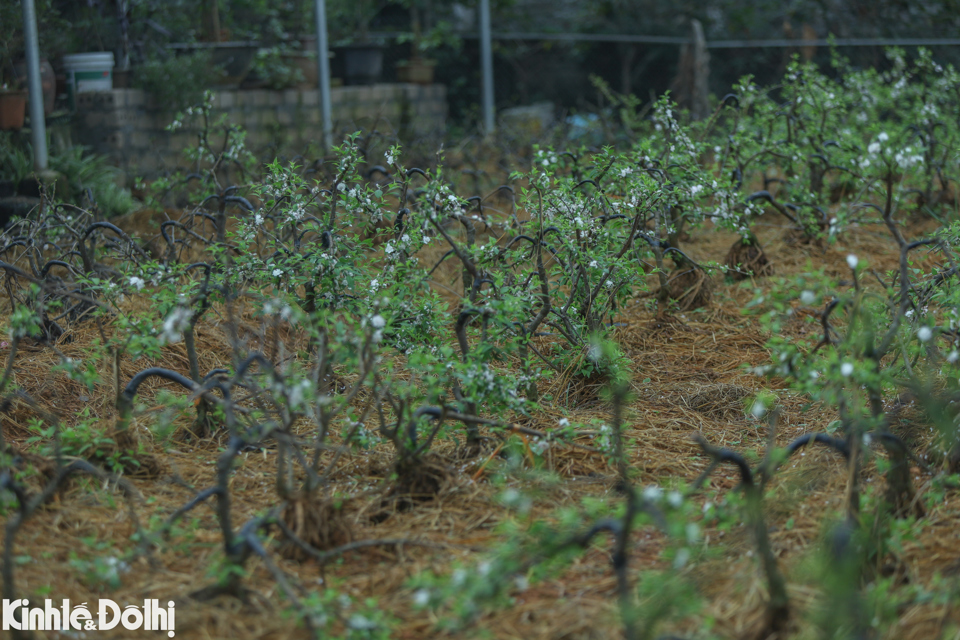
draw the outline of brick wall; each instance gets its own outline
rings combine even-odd
[[[183,150],[196,143],[196,131],[185,128],[172,133],[165,129],[175,116],[175,112],[156,105],[148,94],[136,89],[115,89],[109,92],[78,93],[74,131],[77,141],[110,158],[130,176],[150,177],[184,164]],[[213,105],[213,117],[226,114],[232,123],[242,126],[247,132],[247,147],[258,155],[305,153],[322,142],[322,130],[318,91],[279,90],[215,91]],[[341,133],[374,128],[396,133],[402,140],[440,134],[444,131],[447,109],[444,85],[380,84],[371,86],[339,87],[331,90],[334,131]]]

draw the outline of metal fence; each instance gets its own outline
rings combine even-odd
[[[490,27],[487,0],[482,0],[480,7],[480,29],[476,32],[460,32],[459,36],[466,39],[481,39],[481,62],[483,81],[483,127],[486,132],[492,132],[495,124],[492,56],[489,42],[493,40],[504,41],[579,42],[591,42],[666,45],[684,45],[692,42],[691,37],[623,34],[508,31],[493,31]],[[832,46],[839,47],[927,47],[960,45],[960,38],[831,38],[801,39],[707,40],[702,45],[707,49],[722,49],[795,48]],[[404,32],[378,32],[369,34],[373,37],[386,39],[409,38],[412,34]]]

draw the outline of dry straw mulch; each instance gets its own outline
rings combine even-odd
[[[497,528],[509,515],[498,499],[504,488],[516,487],[534,495],[529,514],[538,519],[597,495],[617,499],[614,470],[591,449],[591,433],[577,439],[582,448],[552,445],[543,457],[557,479],[546,482],[508,475],[505,485],[490,482],[504,460],[496,450],[484,449],[476,459],[462,459],[456,442],[440,441],[420,475],[396,468],[388,446],[342,456],[331,476],[334,495],[354,497],[347,506],[329,501],[294,501],[286,506],[282,519],[299,537],[324,550],[364,540],[406,540],[411,542],[358,548],[321,567],[280,537],[266,541],[278,566],[312,591],[330,587],[359,601],[371,597],[396,621],[395,638],[453,638],[439,629],[433,615],[413,609],[409,578],[423,571],[446,572],[455,564],[476,563],[498,539]],[[627,453],[642,485],[693,480],[706,465],[689,436],[699,430],[715,445],[760,452],[765,444],[765,428],[744,413],[750,397],[771,383],[744,370],[770,361],[757,320],[741,313],[757,288],[770,287],[757,268],[747,282],[736,284],[695,280],[670,283],[695,298],[671,315],[655,316],[647,298],[619,311],[617,337],[631,363],[633,396],[625,414],[626,436],[638,444]],[[192,511],[152,560],[138,559],[109,597],[120,603],[152,598],[177,600],[177,638],[296,639],[307,637],[262,561],[252,560],[244,584],[256,594],[245,603],[225,596],[199,604],[183,596],[213,582],[212,570],[223,556],[213,501]],[[21,530],[15,554],[31,559],[18,565],[16,575],[20,592],[84,602],[99,596],[70,559],[123,554],[134,547],[129,539],[135,530],[126,510],[101,486],[83,479],[72,483]],[[619,636],[615,578],[611,570],[609,544],[599,541],[563,571],[514,593],[511,606],[479,617],[472,632],[457,637],[599,639]],[[787,577],[796,626],[783,638],[815,638],[809,619],[822,597],[809,565],[822,537],[824,518],[840,510],[846,471],[835,454],[812,448],[788,462],[774,480],[768,505],[772,544]],[[701,616],[662,629],[678,637],[696,637],[708,616],[716,622],[712,633],[723,638],[750,638],[762,618],[765,589],[745,530],[717,531],[708,522],[703,534],[712,552],[694,560],[684,571],[706,602]],[[140,519],[164,518],[215,481],[215,461],[225,443],[221,433],[205,440],[159,441],[152,429],[161,410],[154,405],[158,390],[181,391],[153,379],[144,385],[137,401],[147,408],[130,426],[148,454],[164,464],[154,475],[130,480],[152,502],[141,507]],[[845,254],[854,251],[881,273],[896,264],[896,253],[880,228],[863,228],[843,238],[840,246],[785,245],[779,221],[765,217],[757,227],[766,253],[785,277],[821,265],[838,278],[846,277]],[[960,574],[960,541],[956,534],[960,497],[949,491],[939,503],[930,506],[920,536],[907,542],[893,571],[914,586],[930,585],[937,573],[955,582]],[[84,408],[107,429],[116,421],[108,383],[90,391],[49,370],[59,359],[48,349],[23,351],[17,358],[17,384],[68,422]],[[235,522],[240,523],[277,505],[275,450],[241,453],[231,484]],[[569,395],[523,424],[547,432],[564,416],[577,423],[609,421],[609,410],[590,381],[565,377],[540,391]],[[950,605],[907,600],[883,639],[928,640],[960,625],[958,611]],[[777,441],[782,444],[806,432],[824,430],[835,415],[775,387],[783,418]],[[630,577],[634,582],[644,570],[669,568],[659,558],[665,541],[653,529],[641,529],[630,540]],[[31,408],[15,403],[0,418],[7,443],[20,449],[24,463],[31,463]],[[197,333],[203,371],[229,362],[227,342],[211,313]],[[735,238],[714,228],[694,232],[684,249],[700,260],[723,260]],[[83,323],[68,328],[72,340],[57,345],[68,357],[82,358],[98,330]],[[262,334],[249,310],[242,335],[251,348],[268,348],[275,337]],[[182,344],[165,347],[159,365],[186,372],[187,363]],[[707,491],[727,491],[739,483],[734,471],[723,467],[712,477]],[[444,266],[433,277],[438,286],[457,289],[458,270]],[[912,471],[920,494],[928,490],[929,476],[916,467]],[[120,379],[128,380],[144,363],[123,361]],[[289,353],[295,353],[299,335],[282,335]],[[920,429],[913,436],[921,452],[930,434]],[[866,469],[866,484],[883,482],[875,469]],[[808,325],[800,321],[784,330],[802,333]],[[129,637],[116,631],[101,634],[105,638]],[[914,227],[911,238],[927,230]],[[177,423],[189,427],[190,415]]]

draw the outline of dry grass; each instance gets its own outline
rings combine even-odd
[[[274,558],[279,566],[312,590],[329,586],[358,599],[373,597],[397,620],[395,638],[443,638],[431,614],[414,611],[407,579],[423,571],[445,572],[454,562],[474,562],[498,539],[494,529],[508,516],[496,498],[503,487],[489,482],[501,461],[489,452],[469,461],[458,458],[455,442],[438,442],[430,464],[418,475],[396,468],[387,446],[343,456],[332,476],[333,493],[354,497],[348,506],[294,501],[283,520],[302,538],[321,548],[370,539],[410,539],[429,544],[373,546],[346,553],[341,561],[319,566],[278,539],[267,543],[287,550]],[[621,311],[616,335],[632,365],[634,398],[626,413],[626,436],[639,444],[628,453],[641,484],[692,480],[706,466],[689,434],[700,430],[716,445],[759,451],[764,446],[764,428],[743,412],[746,400],[770,382],[746,373],[743,366],[767,363],[766,337],[753,318],[740,314],[756,288],[770,286],[764,278],[726,285],[717,278],[687,285],[712,297],[671,318],[656,318],[643,301]],[[245,585],[260,595],[245,604],[225,596],[200,604],[183,596],[213,581],[209,573],[223,553],[212,501],[189,514],[185,528],[155,553],[154,566],[140,557],[110,597],[120,603],[152,598],[177,600],[177,638],[283,639],[308,637],[291,615],[275,581],[259,560],[251,561]],[[31,558],[16,569],[20,593],[85,602],[99,595],[69,563],[71,557],[126,553],[134,528],[127,512],[96,482],[77,479],[23,527],[15,554]],[[470,634],[503,639],[584,639],[617,637],[616,587],[606,544],[593,546],[561,574],[515,593],[513,606],[482,616]],[[825,517],[840,510],[846,473],[834,453],[812,449],[788,463],[776,479],[769,505],[772,542],[788,581],[796,613],[794,630],[783,637],[814,638],[804,616],[815,610],[820,593],[806,566],[817,549]],[[764,588],[746,533],[736,530],[726,533],[708,527],[704,533],[713,552],[685,569],[706,600],[703,617],[684,622],[671,632],[687,637],[696,636],[708,615],[715,620],[714,634],[724,638],[749,638],[763,616]],[[151,429],[157,411],[146,411],[132,422],[137,437],[164,468],[152,477],[130,479],[153,502],[141,508],[140,518],[165,517],[192,497],[197,489],[213,485],[222,436],[197,442],[161,443]],[[792,275],[821,265],[838,278],[848,275],[844,256],[853,251],[882,273],[897,261],[882,228],[866,227],[849,233],[838,246],[788,245],[778,222],[767,218],[758,226],[760,239],[778,274]],[[49,370],[59,359],[49,349],[26,349],[17,356],[17,385],[67,420],[88,408],[107,434],[115,419],[110,384],[88,390]],[[960,496],[952,492],[930,510],[920,536],[906,543],[899,569],[913,585],[929,585],[938,572],[955,582],[960,578],[960,540],[955,536]],[[547,451],[546,464],[562,481],[537,488],[532,511],[539,518],[591,496],[615,495],[614,473],[600,456],[586,449],[556,446]],[[231,486],[237,523],[277,505],[274,450],[241,453]],[[523,425],[548,432],[562,415],[583,423],[610,416],[591,383],[566,376],[553,381],[555,397],[565,390],[570,401],[546,410]],[[909,602],[883,639],[929,640],[960,624],[960,613],[951,605]],[[806,432],[821,430],[836,416],[776,387],[783,418],[778,440],[782,444]],[[197,333],[203,371],[229,362],[227,341],[211,312]],[[735,238],[714,228],[695,231],[684,249],[701,260],[723,260]],[[631,575],[660,565],[661,535],[642,529],[630,540]],[[6,441],[29,452],[31,408],[16,402],[1,416]],[[68,357],[81,358],[99,330],[90,322],[69,328],[72,340],[57,345]],[[266,347],[271,340],[250,315],[244,317],[242,335],[250,349]],[[182,344],[164,347],[160,365],[185,373],[188,364]],[[447,294],[460,288],[452,260],[433,276]],[[723,468],[710,481],[709,490],[731,489],[738,483],[734,472]],[[164,381],[150,381],[142,387],[138,401],[151,408]],[[120,378],[127,381],[143,364],[124,360]],[[930,477],[913,469],[921,494]],[[920,450],[930,436],[921,430],[913,438]],[[293,347],[302,338],[293,331],[281,338]],[[909,234],[919,236],[931,223],[919,223]],[[867,482],[882,482],[875,470],[867,469]],[[817,331],[801,322],[790,331]],[[114,631],[103,638],[125,638]]]

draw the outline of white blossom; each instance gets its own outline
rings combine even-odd
[[[846,362],[841,365],[841,370],[840,368],[841,374],[845,377],[849,377],[854,371],[854,364]]]
[[[848,265],[850,269],[856,269],[857,265],[858,265],[859,261],[857,256],[853,254],[849,254],[846,259]]]
[[[919,329],[917,333],[918,338],[922,342],[927,342],[931,339],[933,335],[932,330],[928,327],[924,326]]]
[[[143,289],[145,285],[145,281],[141,278],[136,276],[131,276],[128,281],[129,286],[135,287],[138,291]]]
[[[161,342],[171,344],[179,341],[183,332],[188,328],[191,316],[190,310],[185,307],[179,306],[164,320],[160,338]]]

